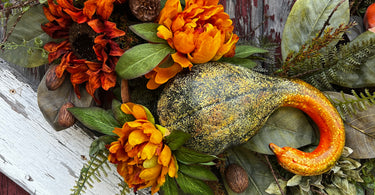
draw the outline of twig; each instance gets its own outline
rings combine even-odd
[[[122,79],[121,82],[121,95],[122,103],[130,102],[130,96],[129,91],[128,80],[124,79]]]
[[[323,34],[324,30],[329,24],[329,22],[334,13],[336,12],[339,6],[345,2],[345,0],[341,0],[330,14],[328,18],[325,22],[317,37],[319,37]]]
[[[328,195],[325,193],[320,191],[313,188],[311,188],[311,191],[321,195]]]
[[[9,31],[3,39],[1,43],[5,43],[8,39],[14,30],[17,24],[21,19],[22,17],[26,12],[21,12],[19,16],[17,18],[15,22]],[[6,32],[6,29],[3,30]]]
[[[264,155],[265,158],[267,162],[267,164],[269,167],[273,176],[280,191],[281,195],[285,195],[279,183],[276,175],[274,171],[267,155]]]

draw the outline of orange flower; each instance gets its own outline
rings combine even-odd
[[[222,56],[229,57],[234,56],[235,46],[239,39],[237,35],[232,33],[234,28],[228,14],[225,13],[223,5],[218,5],[218,0],[186,0],[186,6],[183,11],[179,0],[168,0],[160,14],[159,19],[159,24],[157,36],[167,41],[169,45],[178,52],[171,55],[176,65],[166,68],[161,68],[157,67],[145,77],[150,79],[147,88],[154,89],[167,81],[184,68],[188,67],[191,68],[194,64],[205,63],[209,61],[218,61]]]
[[[143,107],[139,105],[131,103],[126,103],[121,106],[122,111],[127,114],[131,114],[137,119],[134,121],[125,123],[122,128],[116,128],[113,132],[119,136],[118,141],[112,142],[109,148],[109,153],[108,160],[112,163],[117,164],[117,171],[124,179],[128,185],[136,190],[152,186],[151,188],[152,194],[156,193],[165,182],[165,177],[167,174],[171,177],[177,177],[177,162],[169,147],[163,143],[163,135],[161,131],[156,128],[154,124],[147,120],[147,114]]]
[[[61,43],[49,42],[44,47],[49,53],[49,63],[61,57],[61,62],[56,68],[56,76],[61,77],[65,71],[70,72],[70,80],[78,97],[80,97],[79,84],[86,83],[87,92],[94,97],[95,90],[101,87],[105,90],[115,86],[116,80],[115,66],[119,58],[124,52],[113,39],[117,37],[124,36],[126,33],[116,28],[116,24],[111,22],[107,21],[113,9],[114,0],[86,1],[83,9],[74,7],[72,0],[56,0],[57,4],[52,0],[48,0],[48,7],[43,7],[45,15],[49,22],[41,26],[46,33],[53,38],[58,39],[63,39]],[[92,16],[96,13],[96,17]]]

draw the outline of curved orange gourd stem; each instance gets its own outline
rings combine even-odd
[[[300,80],[294,80],[294,82],[298,84],[298,88],[299,93],[292,93],[286,95],[283,101],[283,106],[288,106],[297,108],[303,111],[310,116],[319,128],[320,136],[320,141],[318,146],[312,153],[306,153],[291,147],[285,147],[281,148],[272,143],[271,142],[270,147],[276,155],[281,166],[286,169],[296,174],[307,176],[310,175],[319,175],[331,169],[334,165],[341,155],[345,142],[345,131],[343,123],[339,114],[329,101],[319,90]]]

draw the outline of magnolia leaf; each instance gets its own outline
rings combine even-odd
[[[105,149],[106,149],[106,145],[108,145],[117,140],[116,136],[104,135],[93,141],[90,147],[89,154],[90,157],[92,158],[101,151]]]
[[[163,39],[159,38],[157,35],[157,29],[160,25],[161,24],[153,23],[139,23],[141,24],[131,25],[129,28],[137,35],[147,41],[154,43],[168,43]]]
[[[202,181],[188,176],[180,172],[179,171],[178,178],[177,176],[176,180],[182,191],[188,194],[199,195],[205,194],[206,195],[214,195],[214,193],[210,187],[205,183]]]
[[[59,125],[57,119],[58,121],[58,113],[62,105],[68,102],[72,103],[78,107],[89,107],[93,102],[92,96],[88,94],[84,87],[80,89],[81,97],[79,100],[74,91],[72,85],[69,79],[66,79],[60,87],[53,91],[49,90],[46,86],[46,73],[43,78],[38,87],[37,93],[38,105],[44,117],[51,126],[56,130],[61,130],[66,128]]]
[[[257,66],[257,63],[255,61],[248,59],[244,58],[232,57],[223,57],[218,61],[223,62],[224,62],[240,66],[251,69]]]
[[[162,188],[160,188],[164,195],[175,195],[179,193],[178,188],[176,182],[173,178],[169,177],[169,175],[166,175],[165,177],[166,181],[165,182],[161,187]]]
[[[200,153],[184,147],[179,147],[178,150],[175,151],[174,154],[177,160],[185,164],[191,164],[208,162],[213,160],[217,158],[216,156]]]
[[[357,159],[362,159],[375,158],[375,152],[374,154],[375,146],[375,105],[368,105],[366,110],[362,111],[358,111],[351,115],[346,115],[343,117],[347,120],[344,121],[346,137],[346,141],[345,145],[353,150],[353,152],[349,157]],[[344,101],[341,93],[335,92],[325,92],[325,94],[329,96],[333,101],[337,100]],[[345,94],[345,98],[348,100],[352,99],[356,99],[354,96]]]
[[[259,130],[257,134],[248,141],[244,146],[249,149],[256,152],[266,154],[273,154],[269,147],[269,143],[273,143],[281,147],[287,146],[297,148],[311,144],[315,141],[315,133],[308,119],[303,112],[297,109],[289,107],[283,107],[276,110],[269,118],[263,127]]]
[[[253,152],[243,146],[239,146],[234,148],[227,150],[227,155],[226,160],[227,164],[237,164],[246,170],[248,177],[249,181],[249,185],[245,191],[241,194],[245,195],[250,194],[264,195],[267,194],[265,191],[268,187],[274,180],[274,178],[269,168],[265,162],[258,156]],[[225,187],[229,195],[235,195],[238,193],[233,192],[229,187],[224,176],[224,181]]]
[[[218,179],[215,175],[215,174],[211,172],[209,168],[198,165],[189,165],[179,164],[178,172],[179,171],[180,171],[184,174],[193,178],[206,181],[217,181]]]
[[[122,125],[127,122],[136,120],[135,119],[134,116],[130,114],[125,114],[121,109],[121,104],[118,100],[114,99],[113,98],[112,105],[112,111],[116,120],[118,121],[120,125]]]
[[[189,133],[184,132],[180,130],[175,130],[171,132],[171,134],[165,137],[166,143],[170,148],[172,150],[176,150],[182,146],[191,136]]]
[[[282,36],[281,48],[282,54],[282,59],[285,60],[289,53],[293,52],[297,52],[300,50],[301,46],[307,43],[311,40],[316,37],[323,27],[325,22],[329,19],[328,27],[338,28],[342,24],[348,24],[350,16],[349,9],[349,0],[346,0],[339,6],[330,19],[329,18],[329,15],[333,12],[336,7],[342,0],[297,0],[294,4],[292,9],[287,19]],[[333,46],[340,40],[332,41]]]
[[[346,71],[338,70],[335,72],[337,75],[337,80],[333,83],[345,87],[352,88],[375,87],[375,54],[367,59],[367,61],[361,64],[359,69],[351,71]],[[364,41],[367,41],[371,39],[375,39],[375,33],[374,33],[370,31],[366,31],[360,35],[351,42],[349,44],[351,45],[360,43]],[[363,51],[366,52],[368,51]]]
[[[121,126],[110,112],[98,107],[75,107],[67,109],[82,123],[82,124],[91,129],[107,135],[116,135],[111,131],[113,131],[115,127],[121,127]]]
[[[267,50],[253,46],[249,45],[237,45],[235,51],[235,56],[233,57],[241,58],[245,58],[250,56],[251,55],[258,53],[265,53],[269,51]]]
[[[6,49],[0,52],[0,57],[9,62],[20,66],[29,68],[34,67],[40,66],[48,63],[47,53],[41,48],[44,44],[53,40],[41,29],[40,25],[44,23],[48,22],[43,12],[42,5],[38,5],[31,8],[22,16],[21,20],[17,23],[16,27],[9,38],[5,44],[12,44],[23,45],[13,49]],[[8,24],[8,32],[19,16],[19,13],[10,17]]]
[[[116,66],[116,71],[118,75],[122,78],[127,79],[132,79],[143,75],[149,72],[161,62],[167,55],[171,54],[174,50],[166,44],[158,44],[144,43],[146,44],[141,44],[133,47],[125,52],[120,58]]]

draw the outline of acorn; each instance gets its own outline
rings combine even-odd
[[[74,107],[74,104],[70,102],[68,102],[61,106],[61,107],[58,114],[58,124],[62,127],[67,128],[73,125],[76,121],[75,117],[66,109],[73,107]]]
[[[161,3],[160,0],[129,0],[129,6],[131,11],[135,17],[139,20],[143,22],[152,22],[156,20],[160,12],[161,7]]]
[[[247,173],[240,165],[236,164],[230,164],[225,170],[225,178],[228,184],[228,185],[233,192],[240,193],[244,192],[247,188],[249,184],[248,174]]]
[[[46,76],[46,86],[48,90],[55,90],[61,86],[65,79],[65,75],[67,75],[64,73],[61,78],[58,78],[56,74],[55,70],[57,66],[58,65],[51,65],[47,71]]]

